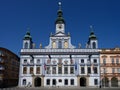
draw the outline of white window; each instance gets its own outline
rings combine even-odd
[[[58,74],[62,74],[62,67],[58,67]]]
[[[66,65],[64,68],[64,74],[68,74],[68,67]]]
[[[27,59],[26,60],[25,58],[24,63],[27,63]]]
[[[56,67],[54,67],[56,66],[52,67],[52,74],[56,74]]]
[[[117,57],[116,62],[116,64],[119,64],[119,59]]]
[[[47,85],[50,85],[50,79],[47,79],[46,82]]]
[[[47,74],[50,74],[51,73],[49,65],[48,67],[47,65],[46,70]]]
[[[70,74],[74,74],[74,67],[70,67]]]
[[[71,79],[71,85],[74,85],[74,79]]]
[[[25,85],[26,85],[26,79],[23,79],[23,80],[22,84]]]
[[[40,59],[37,59],[37,64],[41,63],[40,62]]]
[[[98,85],[98,79],[94,79],[94,85]]]

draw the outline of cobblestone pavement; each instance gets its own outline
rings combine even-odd
[[[120,86],[118,89],[118,87],[114,88],[113,87],[109,88],[94,88],[82,87],[78,87],[80,88],[76,87],[43,87],[37,88],[39,87],[35,88],[30,88],[26,87],[26,88],[15,87],[13,88],[0,88],[0,90],[120,90]]]

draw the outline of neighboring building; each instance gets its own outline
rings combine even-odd
[[[94,34],[93,30],[91,31],[87,44],[85,48],[81,48],[81,45],[79,45],[79,48],[77,48],[71,44],[71,37],[69,33],[67,35],[65,32],[65,21],[63,17],[63,13],[61,9],[61,5],[58,7],[60,7],[57,13],[58,16],[55,22],[56,29],[55,34],[51,34],[49,40],[49,45],[45,47],[41,47],[43,46],[40,44],[40,48],[35,48],[35,44],[33,44],[32,38],[30,34],[30,32],[27,32],[23,40],[23,47],[20,52],[20,68],[19,81],[19,85],[20,87],[29,86],[35,87],[46,86],[44,87],[51,86],[77,86],[79,87],[84,86],[88,86],[95,87],[100,85],[100,77],[99,56],[100,55],[98,47],[98,41],[95,35]]]
[[[5,48],[0,47],[0,87],[4,87],[17,86],[18,85],[19,73],[19,64],[20,60],[19,62],[20,58],[18,56],[9,50]]]
[[[100,57],[101,71],[101,82],[102,86],[107,87],[116,87],[120,86],[120,48],[114,48],[112,49],[102,49],[100,53]]]

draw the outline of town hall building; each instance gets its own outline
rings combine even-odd
[[[71,41],[71,37],[69,33],[66,34],[65,32],[65,28],[66,24],[65,20],[63,17],[63,12],[61,8],[61,4],[59,1],[59,8],[57,14],[57,18],[55,22],[55,33],[50,35],[49,40],[49,45],[44,47],[40,44],[40,48],[36,48],[34,43],[33,43],[31,35],[29,31],[28,31],[24,37],[23,42],[23,46],[20,52],[20,64],[19,83],[19,87],[24,87],[28,86],[35,87],[62,87],[62,86],[66,87],[70,86],[81,87],[96,87],[100,85],[100,60],[99,62],[100,55],[98,47],[98,42],[97,38],[94,33],[91,26],[91,32],[88,38],[88,41],[85,47],[86,48],[82,48],[80,44],[78,48],[76,46],[72,45]]]

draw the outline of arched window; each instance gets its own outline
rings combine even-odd
[[[58,48],[61,49],[62,47],[62,41],[60,39],[58,43]]]
[[[52,43],[52,48],[56,48],[56,42],[54,40]]]
[[[66,40],[64,43],[64,48],[68,48],[68,42]]]
[[[27,49],[28,48],[28,44],[29,43],[25,42],[25,47],[23,48]]]
[[[96,49],[96,43],[95,42],[91,43],[93,44],[93,49]]]
[[[22,84],[25,85],[26,85],[26,79],[23,79],[23,80]]]

